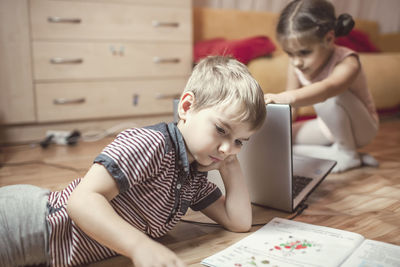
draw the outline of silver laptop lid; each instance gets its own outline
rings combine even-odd
[[[246,180],[248,185],[251,200],[253,203],[291,212],[293,210],[292,189],[292,170],[291,119],[291,106],[282,104],[269,104],[267,107],[267,115],[266,120],[260,130],[256,132],[244,146],[238,156]]]

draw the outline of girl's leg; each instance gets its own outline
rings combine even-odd
[[[335,97],[329,99],[322,103],[316,104],[314,107],[318,116],[325,124],[331,133],[335,141],[340,147],[344,147],[346,149],[355,149],[367,145],[375,136],[378,130],[378,123],[373,118],[363,104],[354,94],[349,91],[346,91]]]
[[[49,191],[41,188],[29,185],[13,185],[0,188],[0,266],[8,267],[9,266],[19,266],[40,264],[48,262],[48,237],[46,220],[47,208],[47,202]]]
[[[329,131],[331,135],[326,138],[332,137],[335,144],[330,147],[318,146],[295,146],[294,153],[336,160],[337,164],[332,172],[337,172],[344,171],[348,169],[360,166],[363,160],[368,161],[370,166],[378,163],[371,156],[367,155],[360,156],[357,151],[357,148],[365,145],[372,140],[378,130],[378,126],[359,99],[353,95],[349,90],[340,95],[329,99],[322,103],[316,104],[314,107],[318,116]]]
[[[323,132],[320,121],[319,119],[310,119],[312,120],[301,121],[293,123],[292,128],[293,144],[314,145],[330,145],[333,141]]]

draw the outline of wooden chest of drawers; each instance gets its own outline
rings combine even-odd
[[[6,58],[10,61],[24,57],[24,62],[0,62],[0,78],[11,80],[0,84],[2,102],[5,106],[0,108],[0,125],[54,123],[74,121],[162,114],[172,114],[172,99],[181,93],[190,74],[192,66],[192,10],[191,1],[185,0],[26,0],[22,1],[4,0],[0,7],[14,14],[0,19],[0,23],[9,25],[14,22],[8,21],[25,15],[19,25],[12,26],[25,36],[23,47],[14,47],[14,40],[3,40],[20,56]],[[2,38],[10,36],[13,32],[2,25],[0,32]],[[19,75],[25,75],[24,86],[14,85],[13,79],[19,79]],[[19,116],[14,116],[22,104],[28,108],[26,112]],[[13,105],[8,105],[9,100],[22,102]],[[6,55],[10,50],[0,50],[0,55]],[[22,67],[28,71],[16,73]],[[13,72],[13,77],[9,77],[8,72]]]
[[[99,118],[171,113],[171,99],[181,92],[191,70],[192,54],[191,6],[189,0],[172,1],[169,5],[161,5],[160,1],[71,1],[31,0],[30,6],[32,37],[33,65],[37,104],[37,121],[42,122],[66,120]]]

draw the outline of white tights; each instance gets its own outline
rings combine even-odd
[[[378,164],[374,158],[366,154],[360,155],[356,149],[366,145],[374,138],[378,130],[378,124],[374,119],[360,100],[348,90],[341,94],[325,101],[314,105],[318,118],[313,120],[293,124],[294,153],[310,156],[336,160],[337,164],[332,172],[339,172],[360,166],[363,164],[377,166]]]

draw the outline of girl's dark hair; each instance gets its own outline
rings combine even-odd
[[[280,15],[276,30],[279,41],[280,40],[284,39],[294,34],[302,38],[305,37],[322,39],[329,31],[334,30],[336,36],[345,36],[351,31],[355,24],[351,15],[347,14],[342,14],[336,19],[334,6],[328,0],[294,0],[287,5],[283,10]]]

